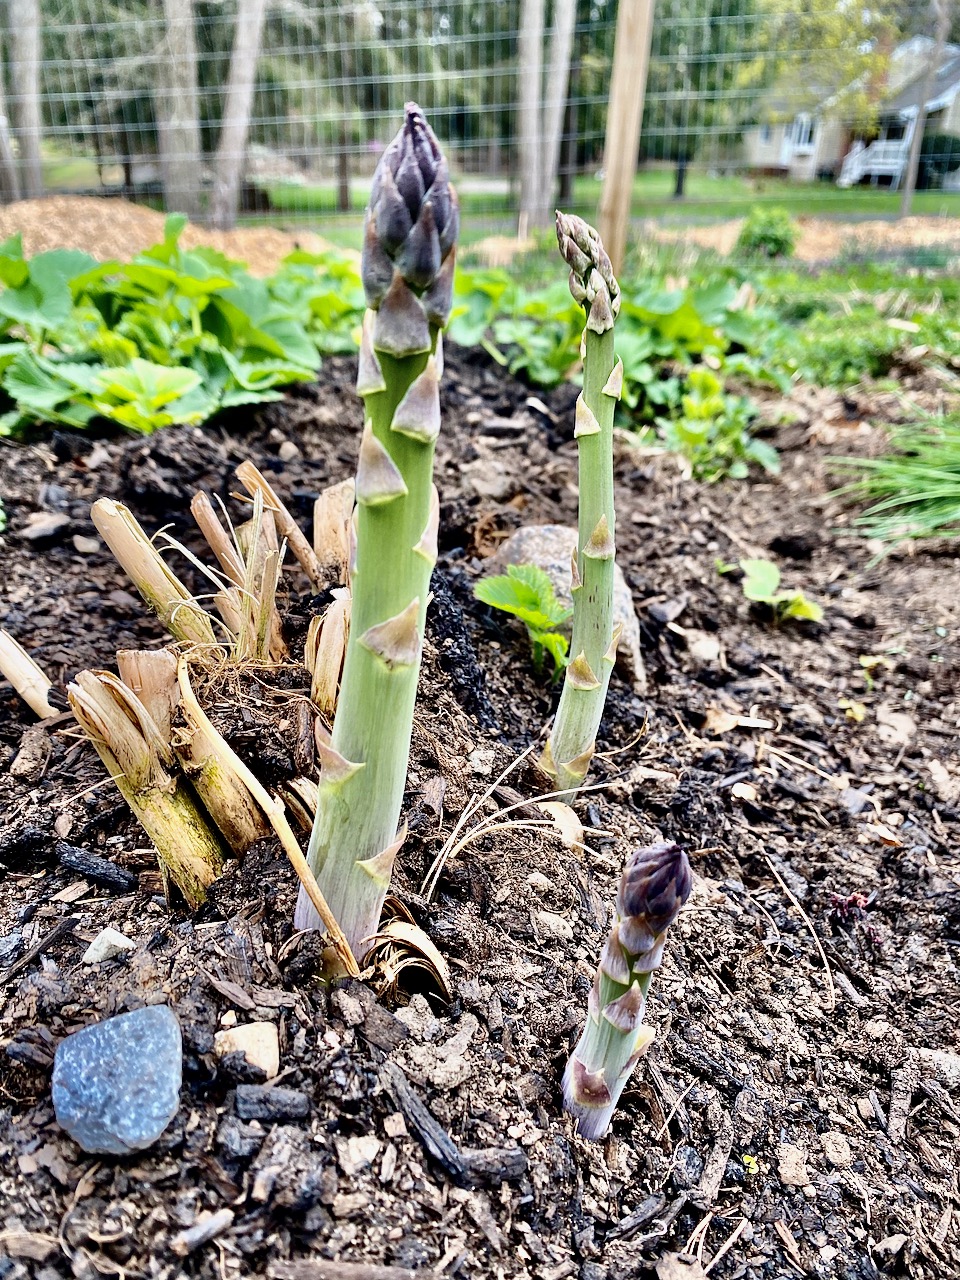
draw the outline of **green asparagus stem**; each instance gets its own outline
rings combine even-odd
[[[576,1118],[579,1135],[588,1139],[599,1139],[606,1133],[621,1094],[638,1061],[653,1039],[654,1032],[643,1025],[646,997],[653,971],[660,967],[666,930],[677,918],[692,889],[692,874],[687,857],[675,843],[662,843],[635,851],[626,864],[619,887],[616,920],[604,948],[588,1003],[588,1016],[582,1035],[567,1064],[563,1083],[564,1107]]]
[[[307,856],[324,895],[359,960],[370,947],[404,833],[398,830],[409,752],[430,577],[437,555],[438,496],[432,482],[434,446],[440,428],[439,379],[442,369],[441,332],[451,307],[458,206],[439,144],[415,104],[407,104],[404,126],[377,164],[366,222],[362,267],[368,309],[364,318],[357,388],[365,403],[365,421],[356,480],[355,555],[351,568],[352,606],[349,640],[330,747],[322,749],[319,806]],[[318,927],[318,916],[302,892],[294,919],[298,928]]]
[[[557,234],[561,253],[570,267],[570,293],[588,312],[583,344],[584,386],[577,403],[575,432],[579,453],[579,549],[571,565],[574,611],[571,655],[554,724],[540,763],[564,797],[570,800],[584,782],[594,750],[619,637],[613,626],[613,591],[615,560],[615,523],[613,477],[613,416],[622,389],[623,367],[614,354],[614,323],[620,307],[620,290],[597,232],[580,218],[557,213]]]

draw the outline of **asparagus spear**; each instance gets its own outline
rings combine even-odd
[[[666,930],[676,919],[692,888],[692,873],[685,853],[674,843],[662,843],[634,851],[622,874],[617,901],[617,918],[605,945],[588,1002],[587,1021],[579,1041],[568,1062],[563,1080],[564,1108],[576,1117],[579,1135],[590,1140],[605,1135],[620,1096],[640,1058],[653,1039],[653,1031],[643,1025],[646,997],[653,972],[661,965]]]
[[[432,481],[434,446],[440,428],[439,379],[442,369],[441,333],[451,307],[458,207],[440,145],[415,104],[407,104],[404,125],[377,165],[365,227],[362,274],[368,307],[363,324],[357,388],[366,408],[356,481],[355,562],[351,567],[352,604],[348,646],[330,746],[323,748],[317,817],[307,855],[323,892],[358,958],[363,957],[375,932],[403,833],[398,830],[409,752],[429,583],[436,556],[438,500]],[[317,914],[302,892],[294,921],[300,929],[318,926]]]
[[[574,299],[585,307],[587,317],[583,340],[584,386],[577,403],[575,432],[579,456],[579,546],[572,563],[574,614],[571,653],[554,725],[539,764],[553,780],[555,789],[571,799],[584,781],[594,750],[619,637],[613,625],[613,591],[615,560],[615,524],[613,478],[613,421],[615,404],[621,393],[624,366],[614,353],[614,323],[620,307],[620,290],[597,232],[580,218],[557,213],[557,234],[561,253],[570,267],[569,286]]]

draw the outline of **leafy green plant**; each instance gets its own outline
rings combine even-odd
[[[200,423],[222,409],[277,399],[281,385],[313,378],[321,358],[315,335],[325,333],[325,349],[343,349],[343,327],[356,322],[356,300],[342,281],[316,274],[307,282],[307,266],[295,254],[270,281],[255,279],[242,266],[212,249],[183,250],[178,241],[186,220],[178,216],[167,219],[164,240],[130,262],[98,264],[86,254],[60,249],[24,259],[19,235],[0,245],[0,378],[0,387],[14,404],[0,419],[0,434],[15,434],[38,423],[53,422],[84,428],[97,416],[146,433],[173,422]]]
[[[746,478],[751,463],[755,463],[772,475],[780,472],[779,457],[774,447],[753,435],[749,427],[757,413],[748,399],[727,394],[718,376],[705,366],[696,366],[688,375],[686,392],[682,397],[678,417],[657,419],[666,447],[686,458],[696,479],[713,482],[728,476],[735,479]]]
[[[549,653],[553,666],[553,679],[558,678],[566,665],[569,643],[561,628],[572,618],[573,610],[563,605],[557,600],[553,584],[545,571],[534,565],[507,565],[507,572],[481,580],[474,588],[474,596],[481,602],[515,617],[525,625],[531,645],[534,665],[539,674],[543,669],[545,655]]]
[[[747,217],[736,242],[736,252],[745,256],[772,259],[789,257],[793,254],[798,237],[798,230],[795,222],[786,210],[778,207],[758,207],[753,209]]]
[[[823,609],[819,604],[806,598],[802,591],[779,591],[781,576],[779,568],[770,560],[748,558],[739,560],[739,567],[743,573],[742,589],[746,600],[767,605],[772,611],[777,621],[792,619],[819,622],[823,617]]]
[[[891,542],[906,538],[960,537],[960,413],[945,415],[929,415],[916,423],[894,429],[890,435],[891,452],[879,458],[841,457],[831,459],[831,465],[838,470],[854,474],[856,478],[838,492],[852,499],[870,505],[851,522],[866,537]]]

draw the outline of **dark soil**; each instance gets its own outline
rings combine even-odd
[[[164,902],[153,851],[68,717],[39,729],[6,685],[0,685],[0,964],[4,1048],[0,1053],[0,1277],[348,1276],[322,1260],[388,1266],[364,1275],[622,1278],[844,1276],[959,1276],[957,1157],[960,1144],[958,764],[960,572],[938,547],[871,565],[864,543],[843,534],[823,455],[874,443],[860,419],[900,413],[895,400],[797,396],[794,423],[778,432],[785,467],[780,481],[703,488],[681,479],[674,463],[622,442],[619,457],[619,556],[638,607],[649,680],[644,696],[615,674],[591,790],[579,802],[588,851],[524,829],[481,836],[447,865],[429,902],[420,894],[425,872],[468,801],[538,739],[558,691],[533,673],[524,636],[471,599],[483,559],[520,523],[576,521],[576,465],[570,388],[539,400],[484,357],[460,353],[448,360],[438,473],[443,527],[407,801],[410,829],[395,890],[449,961],[455,998],[446,1006],[429,986],[380,998],[357,982],[328,995],[316,981],[317,947],[290,934],[296,879],[276,845],[264,841],[226,875],[196,918]],[[89,502],[104,494],[125,500],[151,530],[167,524],[194,545],[187,504],[199,486],[230,501],[235,465],[250,456],[308,527],[314,494],[353,471],[360,418],[349,360],[329,360],[318,384],[228,429],[168,429],[146,440],[59,437],[0,452],[0,485],[11,524],[0,544],[1,620],[60,685],[82,666],[111,666],[115,650],[163,642],[88,522]],[[631,848],[663,836],[683,843],[698,877],[653,987],[648,1019],[658,1032],[604,1143],[582,1143],[559,1107],[559,1075],[580,1026],[622,859]],[[157,1145],[138,1159],[89,1158],[55,1124],[48,1073],[56,1042],[90,1021],[150,1002],[169,1002],[183,1023],[186,1059],[181,1112]],[[825,604],[824,623],[774,626],[716,566],[753,553],[777,559],[786,582]],[[214,1058],[213,1032],[233,1021],[273,1020],[281,1041],[281,1075],[265,1087],[241,1058]],[[479,811],[485,815],[545,789],[527,757]],[[134,938],[136,951],[92,969],[79,957],[106,924]],[[103,856],[131,874],[110,886],[79,873],[67,846]],[[295,631],[312,608],[304,580],[288,567],[285,609]],[[216,1238],[185,1254],[181,1233],[224,1209]],[[61,513],[65,520],[39,544],[23,537],[33,512]]]

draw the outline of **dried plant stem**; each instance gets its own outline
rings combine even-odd
[[[92,506],[91,517],[98,532],[148,605],[157,615],[174,638],[185,643],[215,647],[217,643],[211,619],[167,565],[133,515],[125,506],[110,499],[99,499]]]
[[[260,494],[265,508],[272,512],[279,535],[287,541],[294,555],[315,588],[320,588],[323,584],[322,568],[310,543],[289,511],[266,480],[253,463],[247,459],[236,470],[237,477],[250,495]]]
[[[9,633],[0,628],[0,672],[9,682],[20,697],[27,703],[37,716],[43,719],[57,715],[56,709],[50,704],[47,694],[53,685],[41,668]]]
[[[68,697],[76,719],[93,744],[110,775],[156,847],[163,866],[191,908],[196,909],[204,901],[207,888],[221,872],[227,850],[194,797],[192,790],[179,770],[170,747],[143,703],[119,678],[106,672],[82,671],[68,688]]]

